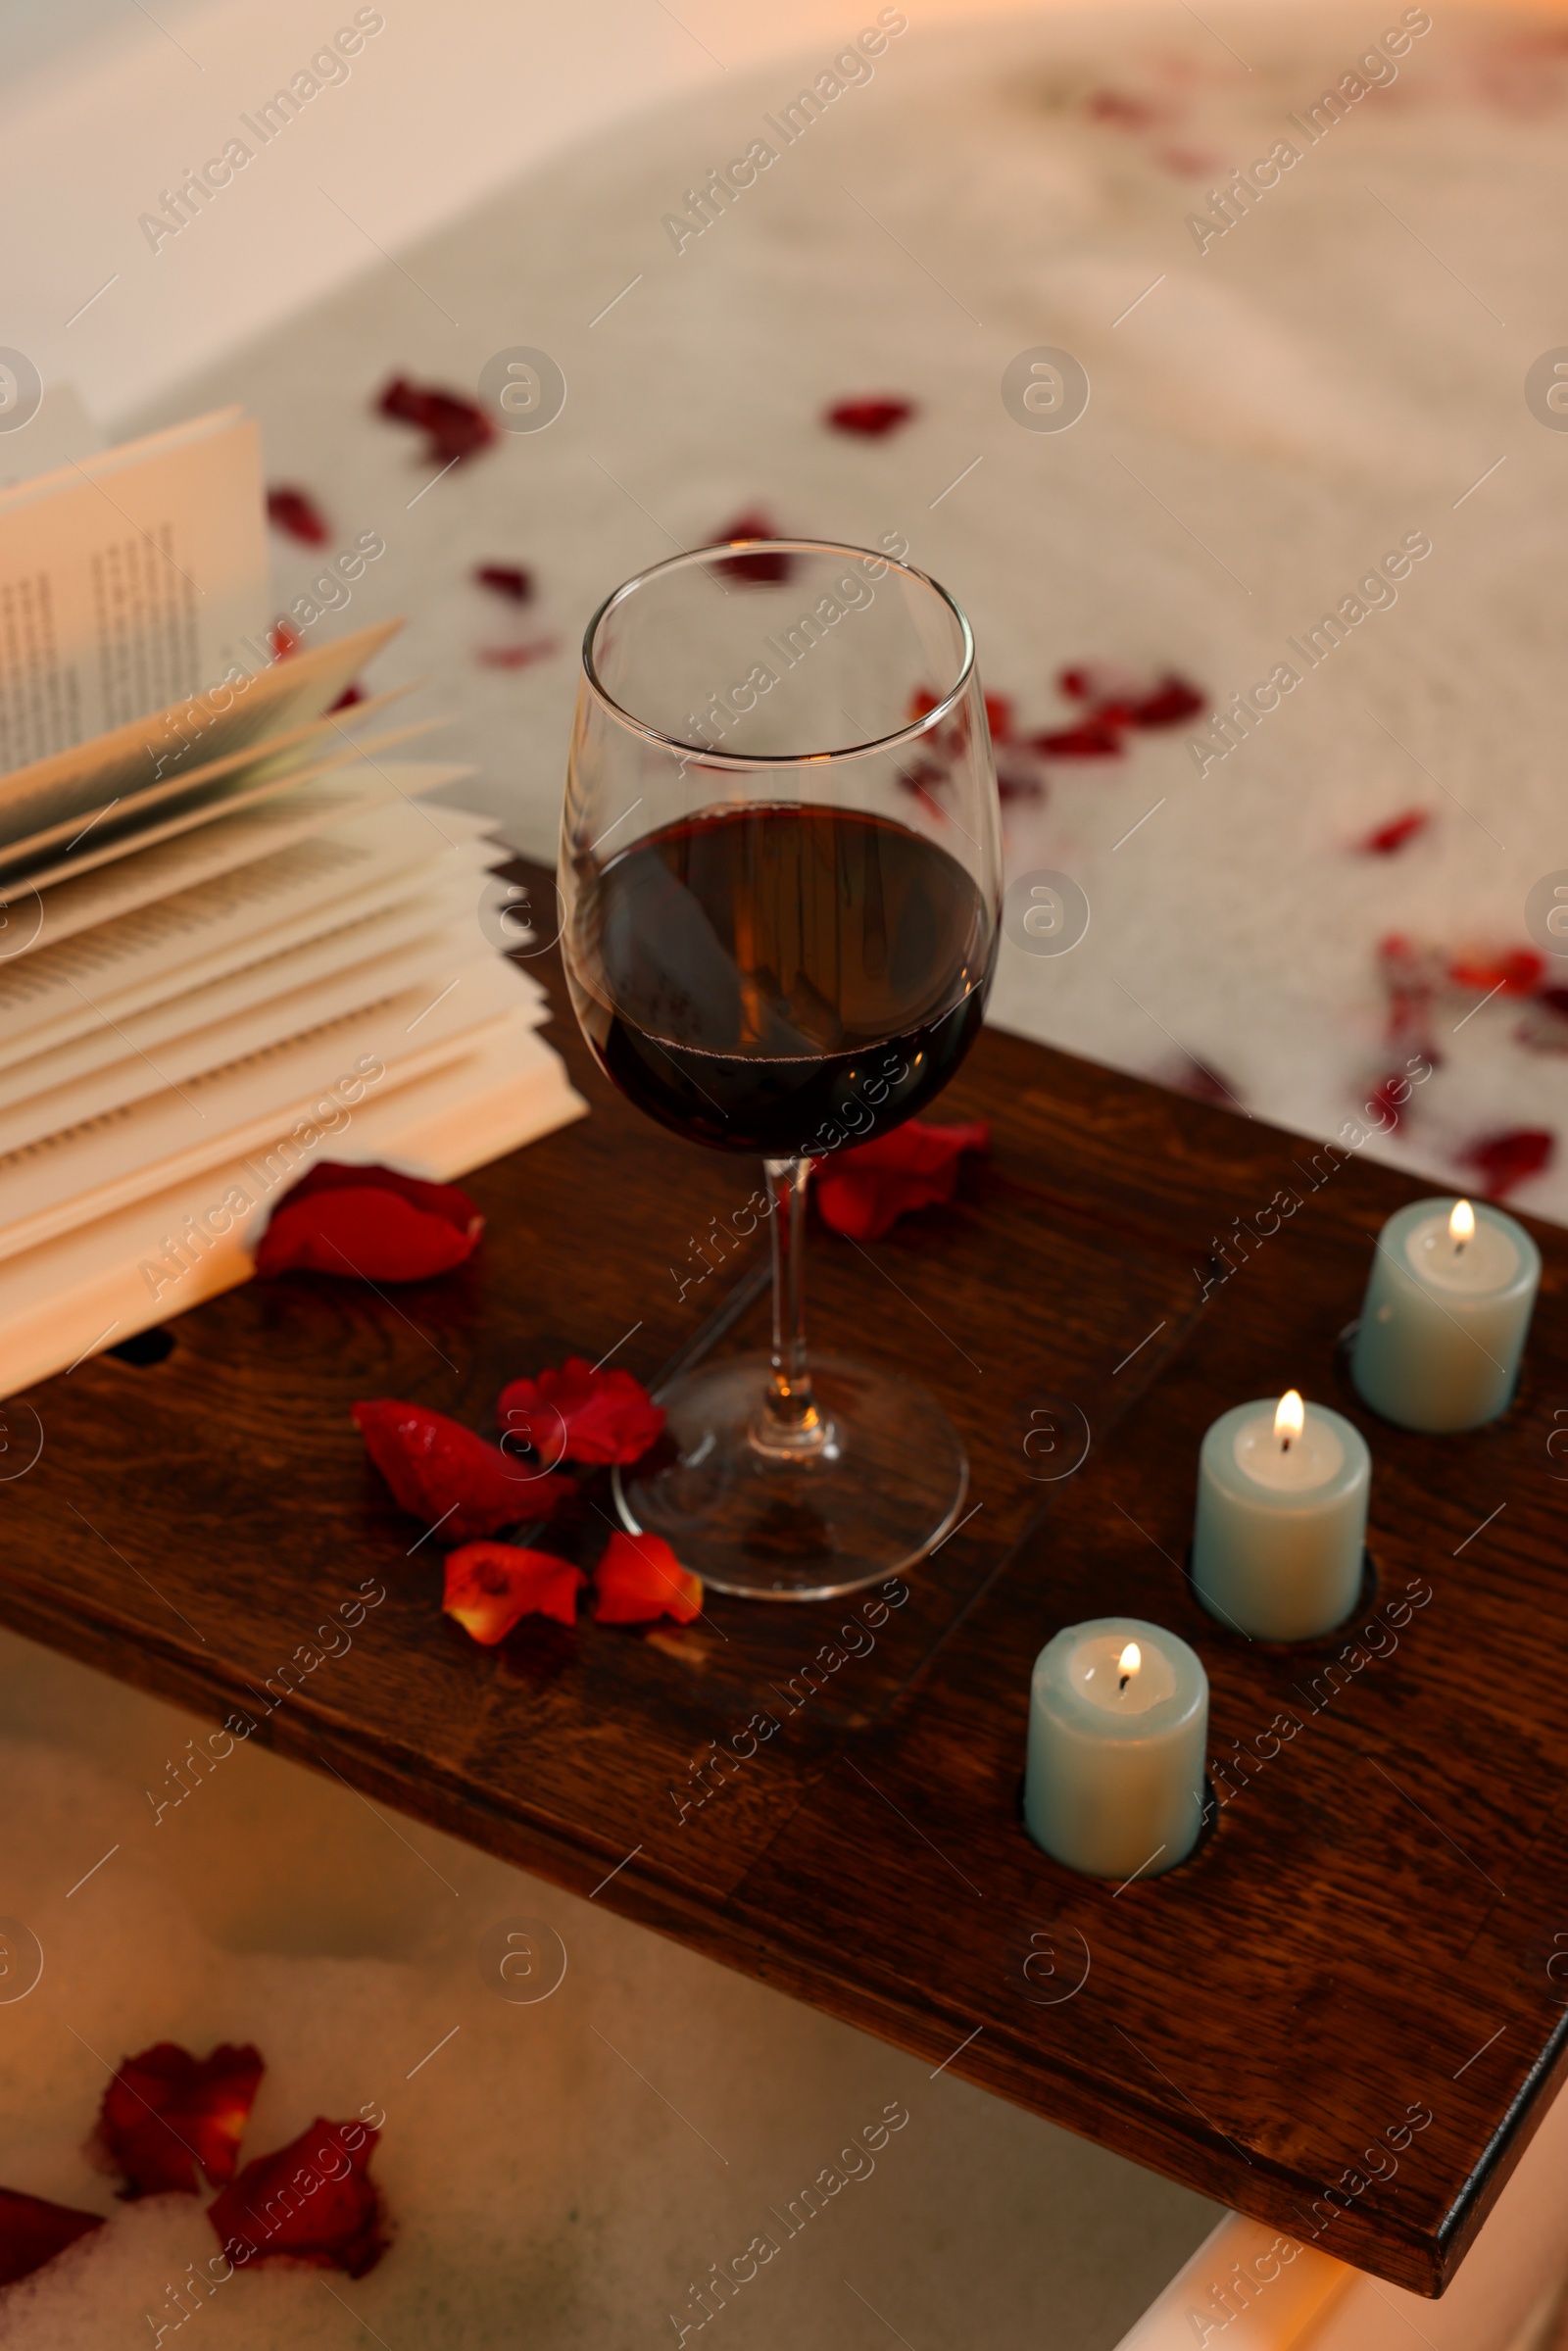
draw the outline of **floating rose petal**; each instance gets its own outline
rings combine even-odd
[[[527,643],[479,649],[478,660],[485,665],[501,668],[519,669],[555,656],[561,649],[559,640],[541,639]]]
[[[595,1573],[595,1622],[605,1624],[643,1623],[665,1615],[684,1625],[702,1614],[703,1587],[699,1578],[682,1568],[672,1548],[662,1539],[647,1535],[632,1536],[612,1531]]]
[[[478,453],[497,439],[497,428],[485,412],[468,399],[432,386],[419,386],[404,376],[395,376],[384,388],[375,404],[381,415],[421,428],[427,436],[426,455],[433,462],[444,464]]]
[[[771,552],[730,557],[717,562],[714,568],[726,577],[753,584],[775,584],[788,580],[794,568],[794,559],[785,552]],[[720,541],[772,539],[778,535],[777,526],[765,512],[759,510],[741,514],[718,531],[715,538]]]
[[[0,2188],[0,2289],[38,2270],[79,2237],[104,2226],[102,2217],[6,2188]]]
[[[364,687],[355,681],[347,687],[334,703],[328,707],[328,714],[363,703],[368,699]]]
[[[841,401],[826,412],[824,420],[829,427],[843,433],[873,439],[883,439],[912,418],[917,412],[914,402],[893,396],[864,396]]]
[[[255,1270],[264,1279],[301,1270],[391,1283],[423,1280],[450,1270],[470,1256],[483,1231],[483,1217],[469,1197],[457,1187],[426,1182],[379,1165],[356,1166],[321,1160],[291,1188],[275,1210],[258,1249]]]
[[[1132,702],[1128,710],[1128,723],[1137,728],[1147,730],[1166,728],[1180,723],[1205,709],[1205,696],[1178,673],[1171,672],[1162,677],[1152,690]]]
[[[881,1239],[906,1212],[952,1200],[956,1188],[961,1153],[989,1151],[991,1131],[985,1121],[934,1126],[912,1118],[888,1134],[820,1161],[814,1188],[822,1218],[836,1232],[858,1242]]]
[[[531,600],[534,590],[532,573],[521,566],[497,563],[484,563],[474,566],[472,575],[475,583],[514,603],[522,604]]]
[[[255,2261],[286,2259],[362,2277],[375,2265],[386,2245],[378,2195],[367,2172],[379,2133],[360,2123],[334,2124],[319,2118],[292,2142],[251,2163],[213,2201],[207,2212],[225,2255],[238,2268]]]
[[[1456,987],[1486,995],[1496,993],[1513,996],[1533,995],[1545,969],[1544,957],[1533,950],[1516,949],[1496,951],[1473,950],[1460,953],[1449,965],[1448,978]]]
[[[492,1542],[474,1542],[454,1550],[446,1559],[443,1610],[461,1624],[475,1641],[488,1646],[500,1642],[524,1615],[540,1614],[567,1626],[575,1623],[577,1592],[587,1579],[573,1565],[550,1553]]]
[[[312,496],[299,487],[279,485],[267,492],[267,508],[269,518],[273,525],[304,544],[318,546],[325,543],[329,535],[326,521]]]
[[[286,619],[278,619],[269,634],[269,648],[274,661],[286,660],[298,652],[302,639],[300,633]]]
[[[389,1399],[374,1399],[354,1404],[351,1414],[372,1459],[401,1507],[416,1516],[453,1547],[527,1518],[543,1517],[575,1491],[570,1480],[530,1471],[455,1421],[419,1405]]]
[[[1431,820],[1430,812],[1422,809],[1411,809],[1388,821],[1365,836],[1358,845],[1364,853],[1381,856],[1394,855],[1429,827]]]
[[[509,1384],[498,1398],[497,1415],[500,1426],[553,1463],[560,1457],[594,1465],[627,1465],[639,1460],[663,1431],[665,1415],[632,1375],[621,1369],[594,1370],[583,1357],[569,1356],[562,1368],[545,1368],[536,1379],[521,1378]]]
[[[1480,1173],[1486,1198],[1499,1200],[1524,1182],[1544,1171],[1554,1160],[1556,1139],[1553,1130],[1519,1128],[1482,1137],[1459,1154],[1461,1164]]]
[[[1125,757],[1126,748],[1120,726],[1093,714],[1077,726],[1049,732],[1027,738],[1027,747],[1048,759],[1082,760]]]
[[[110,2165],[123,2175],[126,2184],[120,2192],[127,2199],[165,2191],[198,2192],[197,2165],[214,2187],[233,2179],[239,2144],[266,2066],[256,2047],[220,2044],[203,2061],[173,2042],[162,2042],[123,2060],[104,2095],[95,2141]]]

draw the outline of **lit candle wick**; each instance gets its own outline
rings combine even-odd
[[[1141,1668],[1141,1651],[1137,1642],[1131,1641],[1124,1648],[1118,1661],[1119,1681],[1119,1694],[1124,1692],[1130,1681]]]
[[[1458,1200],[1450,1213],[1448,1225],[1449,1235],[1454,1245],[1455,1257],[1462,1252],[1467,1243],[1474,1235],[1476,1227],[1475,1213],[1471,1204],[1467,1200]]]
[[[1274,1423],[1274,1433],[1282,1453],[1288,1452],[1295,1438],[1300,1435],[1304,1426],[1304,1406],[1300,1394],[1293,1389],[1285,1394],[1277,1408]]]

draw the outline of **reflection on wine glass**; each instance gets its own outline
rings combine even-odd
[[[1000,906],[1000,825],[995,774],[969,623],[945,591],[917,570],[860,549],[808,541],[745,541],[674,558],[619,587],[589,623],[567,781],[560,869],[564,964],[579,1024],[608,1075],[652,1118],[710,1149],[761,1155],[767,1172],[775,1279],[771,1356],[720,1357],[662,1392],[676,1457],[620,1475],[616,1494],[628,1526],[667,1539],[685,1565],[719,1591],[809,1599],[847,1592],[910,1566],[955,1525],[968,1477],[961,1444],[937,1400],[897,1371],[806,1351],[802,1244],[811,1163],[889,1131],[924,1107],[949,1080],[979,1029],[995,959]]]

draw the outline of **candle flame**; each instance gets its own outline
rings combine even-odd
[[[1456,1201],[1450,1213],[1448,1224],[1449,1235],[1456,1248],[1461,1248],[1475,1235],[1476,1221],[1474,1209],[1468,1200],[1461,1199]]]
[[[1304,1406],[1300,1394],[1293,1389],[1285,1394],[1277,1407],[1274,1423],[1274,1435],[1283,1449],[1288,1449],[1291,1443],[1301,1434],[1304,1424]]]
[[[1130,1679],[1139,1672],[1141,1665],[1141,1650],[1137,1641],[1128,1641],[1118,1660],[1119,1690],[1124,1690]]]

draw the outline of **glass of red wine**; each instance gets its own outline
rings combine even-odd
[[[896,1368],[806,1350],[802,1258],[809,1171],[923,1110],[955,1072],[979,1029],[996,957],[1001,889],[1000,813],[992,754],[969,622],[940,585],[904,563],[855,547],[800,540],[745,540],[667,560],[615,590],[589,623],[566,788],[561,863],[565,969],[579,1024],[609,1077],[651,1117],[692,1142],[764,1160],[765,1188],[737,1174],[734,1229],[769,1222],[774,1287],[771,1353],[717,1356],[661,1391],[670,1444],[617,1478],[616,1502],[629,1529],[664,1538],[685,1566],[717,1590],[778,1599],[830,1597],[909,1568],[956,1524],[968,1477],[963,1445],[937,1399]]]

